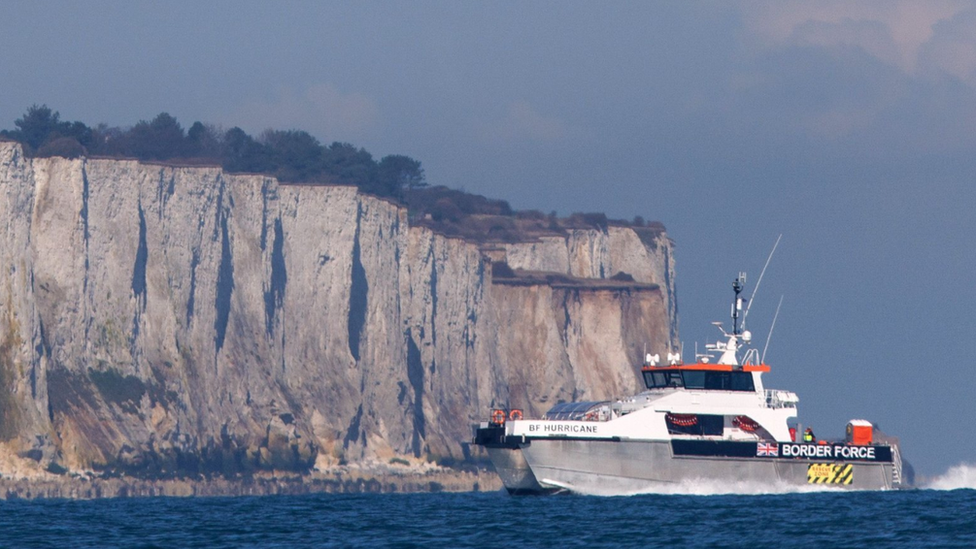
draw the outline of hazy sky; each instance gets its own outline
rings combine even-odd
[[[778,298],[785,297],[767,359],[773,368],[766,385],[799,392],[801,420],[822,435],[841,436],[847,419],[868,418],[902,439],[904,454],[922,474],[934,475],[959,462],[976,463],[976,153],[976,2],[867,2],[301,2],[0,2],[0,127],[9,129],[30,104],[46,103],[67,119],[126,126],[167,111],[188,127],[195,119],[257,133],[267,128],[307,130],[324,142],[348,141],[375,155],[406,154],[422,161],[429,180],[548,212],[602,211],[613,217],[661,220],[676,243],[678,299],[686,359],[695,344],[717,334],[708,322],[727,318],[731,282],[738,270],[747,270],[753,284],[777,235],[784,236],[752,310],[750,326],[762,347]]]

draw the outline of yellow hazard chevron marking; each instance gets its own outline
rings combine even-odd
[[[839,484],[848,485],[852,484],[853,476],[853,464],[812,463],[808,467],[808,483],[813,484]]]

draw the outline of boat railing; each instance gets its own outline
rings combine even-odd
[[[741,362],[744,365],[757,365],[761,363],[759,354],[758,349],[750,348],[745,353]]]
[[[797,394],[787,391],[766,389],[765,392],[766,407],[776,409],[785,408],[796,408],[798,400]]]
[[[902,486],[902,476],[903,462],[900,454],[899,445],[895,443],[892,447],[893,462],[892,475],[892,483],[897,486]]]
[[[580,402],[560,403],[555,405],[544,415],[542,419],[547,420],[592,421],[609,421],[612,417],[612,411],[609,401],[601,401],[597,402]]]

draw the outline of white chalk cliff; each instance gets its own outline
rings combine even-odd
[[[220,168],[163,166],[115,159],[27,158],[17,143],[0,142],[0,433],[0,449],[56,470],[110,469],[142,475],[234,474],[263,469],[305,470],[342,461],[387,460],[396,457],[461,460],[468,456],[472,424],[485,418],[492,406],[518,407],[535,416],[560,400],[619,397],[639,390],[638,366],[643,349],[664,353],[677,338],[671,241],[659,227],[579,229],[517,243],[477,243],[447,237],[408,222],[406,209],[342,186],[283,185],[266,176],[225,174]],[[493,280],[491,255],[503,256],[518,276]],[[620,271],[630,274],[635,282],[607,280]]]

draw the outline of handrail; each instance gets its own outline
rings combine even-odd
[[[760,357],[758,351],[758,349],[750,348],[745,353],[743,357],[742,364],[745,365],[756,365],[761,364]]]
[[[767,407],[775,409],[786,408],[795,408],[798,401],[796,394],[788,391],[769,389],[765,389],[765,400]]]

